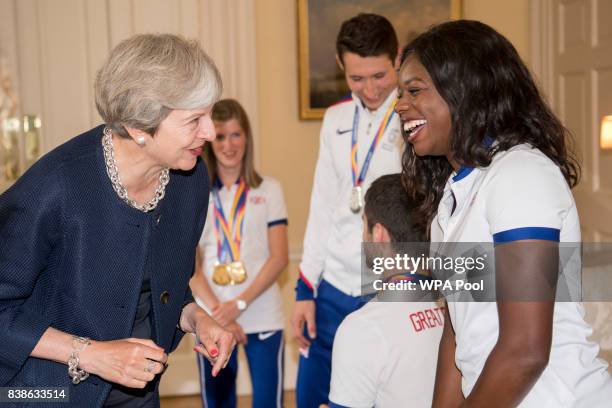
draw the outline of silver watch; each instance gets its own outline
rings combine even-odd
[[[248,305],[247,302],[242,299],[238,299],[240,298],[236,299],[236,303],[238,310],[242,312],[242,311],[246,310]]]

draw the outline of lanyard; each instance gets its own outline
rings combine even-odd
[[[358,144],[357,140],[359,120],[359,113],[358,106],[355,107],[352,132],[351,147],[351,166],[353,186],[360,186],[365,178],[374,152],[379,142],[391,121],[392,118],[395,113],[394,108],[396,103],[396,99],[390,105],[385,114],[374,139],[371,144],[366,156],[364,163],[360,172],[358,170],[357,158]]]
[[[213,187],[214,209],[214,229],[217,242],[217,253],[219,262],[223,263],[236,261],[240,259],[240,248],[248,191],[249,189],[243,177],[241,177],[236,192],[235,192],[229,220],[225,216],[219,195],[219,186]]]

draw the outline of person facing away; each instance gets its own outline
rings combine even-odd
[[[430,279],[428,271],[391,268],[384,271],[380,276],[385,283],[414,283],[413,289],[381,289],[375,298],[358,310],[347,316],[338,329],[333,345],[331,386],[329,398],[329,408],[431,407],[435,378],[438,348],[443,328],[444,305],[428,300],[428,291],[420,289],[419,281],[426,281]],[[417,257],[421,255],[421,249],[427,244],[426,233],[413,217],[414,203],[408,196],[402,184],[400,174],[391,174],[380,177],[373,182],[365,196],[363,239],[366,263],[370,268],[376,258],[393,258],[398,254]]]
[[[397,116],[394,112],[397,85],[396,62],[398,43],[394,29],[386,18],[373,14],[360,14],[343,23],[339,31],[336,44],[338,64],[344,72],[351,96],[326,110],[321,130],[319,153],[316,167],[299,277],[296,289],[296,302],[292,317],[293,332],[301,349],[296,387],[297,407],[302,408],[316,408],[328,399],[331,370],[331,351],[336,330],[343,318],[363,304],[360,294],[360,239],[362,228],[361,214],[364,194],[372,181],[382,175],[400,171],[402,144]]]
[[[402,53],[400,75],[400,95],[396,109],[401,119],[406,145],[403,164],[404,182],[410,196],[423,198],[414,215],[430,226],[431,244],[468,243],[488,244],[493,249],[495,261],[496,302],[448,302],[448,316],[440,345],[433,407],[463,406],[556,408],[563,407],[608,407],[612,398],[612,383],[605,363],[597,358],[599,347],[588,339],[593,330],[584,321],[582,303],[555,298],[561,245],[579,247],[581,236],[577,208],[570,189],[579,180],[579,166],[568,151],[569,133],[548,107],[527,68],[510,42],[491,27],[477,21],[459,20],[434,26],[414,39]]]
[[[217,138],[205,146],[203,154],[208,167],[212,185],[208,217],[198,248],[201,260],[197,264],[191,287],[197,302],[208,311],[216,322],[233,333],[236,340],[245,349],[252,386],[253,408],[282,407],[283,395],[284,341],[283,331],[284,321],[280,291],[276,282],[279,275],[288,262],[287,215],[281,184],[273,178],[260,176],[254,167],[253,135],[247,114],[238,101],[224,98],[213,106],[212,113]],[[235,350],[226,368],[216,377],[212,377],[212,364],[198,355],[202,399],[206,407],[236,407],[236,379],[238,368],[237,350]]]
[[[170,352],[174,350],[185,332],[197,334],[200,342],[195,349],[214,364],[214,376],[227,362],[235,343],[232,334],[222,329],[193,300],[188,284],[194,269],[194,252],[204,224],[208,202],[208,179],[203,161],[199,158],[203,146],[216,138],[209,111],[221,93],[221,79],[213,62],[195,41],[188,41],[177,36],[144,34],[124,40],[111,51],[95,80],[96,106],[105,123],[69,140],[40,159],[0,198],[0,339],[0,387],[66,387],[68,401],[57,401],[65,407],[159,407],[158,384]]]

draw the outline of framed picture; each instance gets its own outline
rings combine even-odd
[[[335,59],[335,44],[337,34],[342,22],[360,13],[375,13],[387,17],[396,30],[401,48],[414,35],[425,30],[433,24],[461,17],[461,0],[298,0],[298,26],[300,119],[321,119],[326,108],[340,100],[349,93],[343,73],[337,65]]]

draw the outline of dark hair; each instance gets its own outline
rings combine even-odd
[[[376,179],[370,186],[365,195],[365,201],[364,212],[367,218],[367,225],[368,231],[372,231],[375,224],[379,223],[386,228],[389,233],[392,242],[423,242],[426,238],[425,230],[421,228],[415,220],[414,215],[414,211],[416,207],[414,201],[410,199],[402,184],[400,173],[381,176]]]
[[[355,53],[361,57],[388,55],[393,63],[398,53],[398,40],[394,29],[390,22],[384,17],[379,15],[361,13],[350,19],[343,22],[337,37],[336,46],[337,54],[341,62],[344,63],[343,56],[345,52]]]
[[[580,167],[566,143],[572,139],[570,133],[555,116],[540,93],[529,71],[510,42],[503,36],[487,25],[476,21],[458,20],[440,24],[421,34],[406,46],[401,56],[401,65],[411,56],[415,56],[428,72],[438,92],[448,105],[451,118],[451,150],[454,158],[460,165],[472,167],[487,167],[497,152],[505,151],[519,144],[528,144],[542,152],[558,166],[570,187],[579,183]],[[435,214],[446,183],[453,170],[445,156],[417,156],[411,144],[407,142],[402,161],[402,179],[409,195],[421,201],[415,216],[428,226]]]
[[[247,185],[252,188],[258,187],[262,182],[262,178],[257,172],[254,167],[254,159],[253,138],[250,123],[246,112],[239,102],[233,99],[222,99],[214,104],[211,115],[214,122],[226,122],[232,119],[236,119],[244,132],[246,137],[246,147],[244,156],[242,162],[241,174],[245,179]],[[211,183],[215,183],[218,176],[217,171],[217,160],[212,149],[212,143],[206,143],[202,154],[207,166],[210,175]]]

